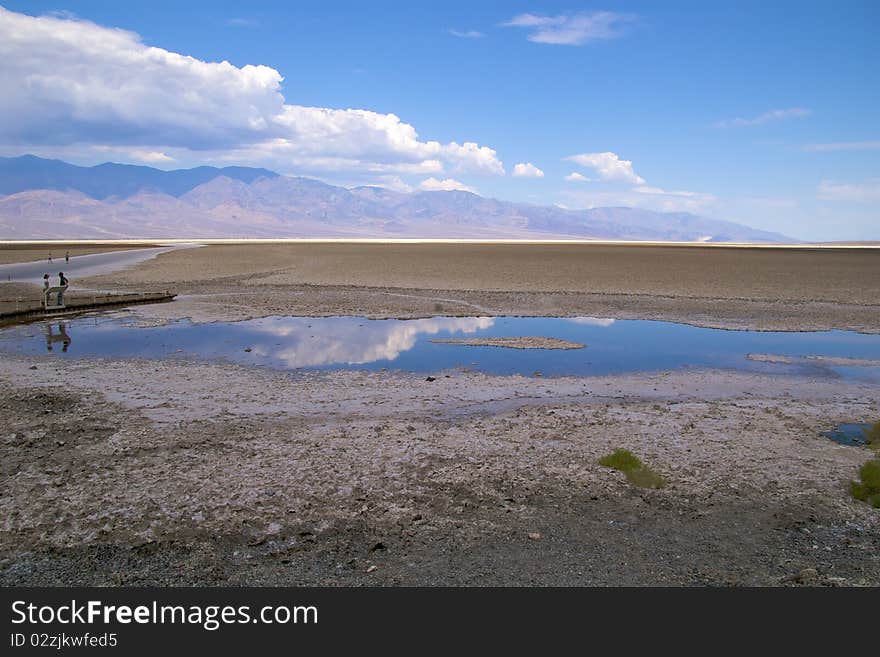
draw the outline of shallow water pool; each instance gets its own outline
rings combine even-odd
[[[850,446],[863,446],[868,444],[868,432],[874,425],[867,423],[841,423],[834,430],[822,432],[822,435],[840,444]]]
[[[809,332],[768,332],[717,330],[667,322],[594,318],[444,317],[410,320],[371,320],[355,317],[272,317],[239,322],[195,324],[186,320],[145,328],[126,313],[80,316],[70,320],[12,326],[0,329],[0,350],[26,354],[50,354],[67,359],[82,356],[217,359],[282,369],[393,369],[422,372],[467,368],[495,374],[592,375],[690,368],[722,368],[784,374],[808,373],[880,383],[880,367],[834,366],[805,356],[880,360],[880,336],[843,331]],[[435,343],[432,339],[520,336],[552,337],[585,344],[586,348],[571,350],[520,349]],[[790,362],[767,362],[748,359],[748,354],[770,354]]]

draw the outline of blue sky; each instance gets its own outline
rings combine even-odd
[[[0,0],[7,11],[0,15],[0,81],[14,92],[0,106],[0,148],[7,156],[29,151],[86,165],[111,160],[177,168],[207,163],[255,165],[344,185],[378,184],[398,189],[467,188],[486,196],[575,208],[615,205],[689,211],[808,239],[880,239],[880,2],[606,2],[602,3],[502,2],[391,3],[385,2],[19,2]]]

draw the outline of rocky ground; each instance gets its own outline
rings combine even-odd
[[[4,356],[0,364],[0,411],[3,415],[0,580],[3,584],[209,584],[722,585],[880,585],[880,513],[848,497],[847,484],[869,455],[866,448],[841,447],[818,434],[836,422],[880,418],[876,385],[722,372],[685,372],[586,379],[498,377],[455,371],[435,374],[434,382],[417,375],[350,372],[298,374],[191,361],[68,360]],[[669,481],[660,491],[636,488],[621,473],[597,465],[599,457],[619,447],[630,449]]]

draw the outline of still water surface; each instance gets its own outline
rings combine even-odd
[[[767,363],[747,359],[749,353],[784,355],[795,359],[812,355],[880,360],[880,336],[843,331],[807,332],[768,332],[716,330],[666,322],[592,318],[444,317],[410,320],[368,320],[356,317],[272,317],[239,322],[195,324],[185,320],[154,327],[144,327],[125,313],[80,316],[73,319],[0,328],[0,350],[28,354],[51,354],[69,359],[81,356],[217,359],[282,369],[390,369],[425,372],[464,367],[494,374],[593,375],[689,368],[721,368],[784,374],[811,373],[880,383],[880,367],[832,366],[819,362]],[[586,344],[586,348],[574,350],[511,349],[433,343],[431,339],[519,336],[553,337]]]

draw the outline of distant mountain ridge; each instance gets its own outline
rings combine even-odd
[[[77,166],[58,160],[43,159],[32,155],[10,158],[0,158],[0,194],[7,195],[25,191],[44,189],[60,191],[75,190],[97,200],[115,197],[125,198],[144,190],[157,191],[177,197],[219,176],[223,176],[248,183],[262,177],[273,178],[280,175],[270,170],[235,166],[220,168],[205,166],[189,169],[166,171],[146,166],[106,163],[90,167]]]
[[[269,170],[243,167],[203,167],[165,172],[151,167],[113,164],[80,167],[57,160],[46,160],[33,156],[0,159],[0,239],[251,238],[317,237],[543,239],[603,239],[718,242],[792,242],[787,236],[686,213],[663,213],[624,207],[573,210],[497,200],[462,191],[398,192],[376,187],[341,188],[308,178],[283,176]]]

